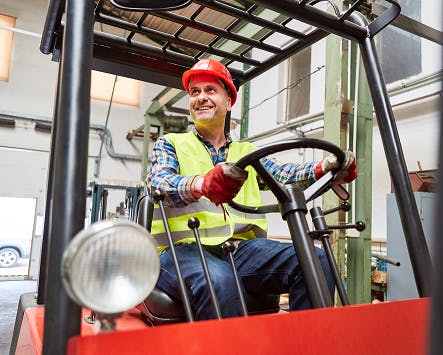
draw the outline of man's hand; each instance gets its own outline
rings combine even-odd
[[[348,183],[354,180],[357,176],[357,169],[355,157],[352,151],[345,151],[345,158],[340,167],[340,165],[336,156],[332,154],[323,160],[318,163],[316,167],[315,174],[316,179],[320,178],[328,172],[335,169],[339,169],[335,175],[334,183],[339,184]]]
[[[238,193],[248,176],[248,172],[239,168],[232,163],[225,162],[218,164],[205,175],[196,178],[192,188],[194,195],[197,197],[204,195],[217,205],[223,203],[231,201]]]

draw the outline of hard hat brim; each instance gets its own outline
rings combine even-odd
[[[235,103],[237,98],[237,90],[233,83],[227,81],[225,77],[221,74],[215,71],[204,69],[189,69],[183,73],[182,80],[182,84],[186,92],[189,94],[189,82],[192,76],[201,75],[210,75],[215,77],[223,82],[230,90],[231,103],[232,107]]]

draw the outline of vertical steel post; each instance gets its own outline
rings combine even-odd
[[[54,172],[55,149],[56,145],[56,137],[58,117],[57,118],[58,108],[58,101],[60,82],[60,64],[58,69],[56,93],[54,106],[53,119],[51,133],[51,144],[48,168],[47,186],[45,208],[45,214],[43,234],[41,252],[37,296],[37,304],[42,305],[45,303],[45,293],[47,274],[47,263],[49,248],[50,227],[52,218],[53,206]]]
[[[292,241],[301,267],[312,308],[333,307],[333,301],[330,295],[325,276],[319,260],[315,250],[314,243],[311,237],[308,233],[309,227],[305,216],[307,212],[307,208],[303,192],[297,188],[288,188],[287,191],[292,196],[291,203],[292,207],[288,213],[283,216],[283,219],[287,221]]]
[[[56,115],[58,123],[55,147],[54,170],[53,211],[51,221],[50,252],[48,262],[48,270],[43,347],[42,354],[66,354],[68,338],[80,333],[81,308],[71,301],[64,290],[60,274],[62,255],[68,244],[75,234],[83,228],[85,213],[85,199],[87,175],[88,134],[89,128],[90,106],[90,77],[92,50],[93,22],[94,2],[87,0],[66,0],[66,19],[63,38],[60,84],[58,98],[58,111]]]
[[[354,209],[353,213],[348,215],[355,220],[363,220],[368,227],[359,233],[357,238],[347,238],[347,290],[351,303],[369,303],[371,299],[371,228],[372,206],[372,150],[373,112],[369,89],[364,69],[355,43],[351,43],[351,70],[350,75],[351,99],[354,103],[353,116],[350,116],[351,137],[354,137],[349,147],[356,154],[359,175],[355,182],[352,194],[355,198],[352,202]]]
[[[443,259],[441,256],[443,253],[443,240],[440,236],[441,223],[438,217],[434,221],[434,231],[433,235],[435,239],[433,252],[435,267],[432,279],[433,283],[433,290],[430,315],[430,320],[429,355],[438,355],[443,353],[443,338],[441,335],[441,330],[443,326]],[[437,210],[434,216],[443,216],[443,150],[443,131],[440,127],[439,161],[439,168],[437,181],[438,183],[438,196],[436,206]],[[440,100],[440,109],[441,123],[443,120],[443,100]],[[442,60],[443,58],[443,49],[442,51]]]
[[[344,150],[346,148],[348,115],[350,104],[346,97],[348,81],[348,51],[347,49],[348,41],[339,37],[334,35],[329,35],[326,40],[326,68],[325,79],[326,83],[325,92],[324,123],[324,139],[335,144]],[[346,242],[344,230],[336,230],[331,236],[331,245],[336,256],[338,267],[344,279]],[[327,210],[338,206],[341,202],[335,194],[331,191],[323,195],[323,209]],[[345,215],[343,211],[326,217],[328,224],[334,225],[345,221]]]
[[[376,51],[374,40],[369,35],[359,43],[368,81],[371,83],[370,88],[375,111],[391,177],[395,191],[400,216],[412,266],[419,295],[422,297],[431,295],[431,283],[430,276],[432,269],[430,256],[412,188],[410,182],[406,164],[392,109]],[[365,20],[361,17],[353,16],[352,19],[357,23]]]

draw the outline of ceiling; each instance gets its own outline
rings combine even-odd
[[[332,1],[302,0],[257,1],[253,2],[229,0],[224,1],[208,0],[192,0],[184,7],[177,10],[165,11],[132,11],[121,9],[108,0],[95,0],[93,68],[99,70],[167,86],[181,88],[180,76],[200,58],[212,57],[222,61],[230,70],[237,86],[257,76],[303,49],[322,39],[330,33],[335,33],[353,40],[358,40],[368,35],[372,31],[377,32],[395,18],[396,6],[392,5],[368,26],[362,26],[350,21],[355,11],[368,12],[367,1],[357,0],[350,4],[349,10],[340,13]],[[41,52],[53,55],[54,60],[59,60],[64,22],[64,8],[62,0],[51,0],[41,46]]]

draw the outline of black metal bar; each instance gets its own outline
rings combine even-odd
[[[348,229],[355,229],[358,231],[362,231],[366,228],[366,224],[362,221],[358,221],[354,224],[348,223],[344,223],[336,225],[329,225],[329,229],[343,230]]]
[[[303,33],[281,25],[264,19],[246,12],[222,2],[218,1],[210,0],[195,0],[192,2],[200,4],[208,8],[212,9],[216,11],[221,12],[234,17],[235,18],[241,18],[250,23],[263,27],[282,34],[292,38],[302,39],[306,37]],[[253,3],[261,3],[258,1],[253,1]],[[296,6],[293,2],[291,6]]]
[[[290,212],[285,215],[289,228],[290,233],[303,274],[311,303],[312,308],[332,307],[333,303],[320,262],[316,253],[313,241],[307,232],[309,229],[305,216],[307,209],[298,209]],[[299,201],[300,207],[304,202],[304,196],[302,191],[298,189],[290,189],[294,200]]]
[[[337,291],[339,295],[342,305],[351,305],[339,273],[335,259],[333,253],[331,245],[328,238],[324,237],[321,240],[323,247],[328,259],[334,278],[336,285]]]
[[[203,250],[198,230],[200,223],[198,219],[192,216],[188,221],[188,227],[193,231],[200,257],[203,270],[209,290],[211,302],[213,306],[215,314],[218,319],[222,319],[219,305],[215,291],[211,280],[207,263]]]
[[[343,284],[329,240],[330,232],[327,225],[325,220],[324,215],[320,207],[313,207],[310,211],[314,227],[317,232],[324,232],[319,237],[322,244],[332,271],[338,293],[342,303],[342,305],[350,305],[350,302]]]
[[[65,7],[65,0],[50,0],[44,27],[42,34],[42,38],[40,46],[40,51],[45,54],[50,54],[54,50],[57,33],[58,26],[60,25],[61,20]]]
[[[210,47],[204,44],[200,44],[200,43],[171,35],[145,27],[139,27],[135,24],[111,17],[102,14],[96,21],[102,23],[113,26],[147,36],[151,38],[155,38],[169,42],[174,44],[204,52],[224,57],[254,66],[258,66],[260,62],[246,57],[242,57],[234,53],[225,51]]]
[[[399,261],[388,258],[386,256],[375,253],[371,253],[371,257],[374,257],[385,262],[398,267],[399,265],[400,267],[400,263]]]
[[[58,122],[56,142],[55,147],[54,176],[57,180],[54,185],[53,196],[53,210],[50,229],[51,233],[49,250],[43,346],[42,351],[43,355],[62,354],[66,353],[68,339],[73,336],[78,335],[80,331],[81,308],[70,300],[63,287],[61,277],[61,265],[62,253],[76,233],[84,227],[85,207],[85,196],[87,177],[87,163],[90,108],[90,74],[92,50],[93,16],[93,2],[88,0],[66,0],[66,23],[62,56],[57,118]]]
[[[400,5],[396,1],[398,0],[385,0],[392,5],[379,15],[376,20],[369,24],[368,27],[370,37],[373,37],[397,18],[401,11]]]
[[[176,271],[179,284],[180,293],[182,298],[182,301],[187,319],[189,322],[193,322],[194,319],[192,313],[191,306],[183,278],[178,261],[176,253],[175,248],[167,219],[166,214],[163,203],[161,193],[156,191],[156,195],[154,198],[159,206],[168,241],[168,243],[171,253]]]
[[[370,90],[381,137],[383,144],[399,210],[401,220],[418,291],[420,297],[431,295],[431,284],[429,276],[432,270],[430,255],[427,245],[422,225],[410,181],[392,109],[376,51],[374,40],[367,36],[359,43],[363,62],[365,67]],[[365,19],[361,16],[352,16],[352,20],[362,23]]]
[[[37,304],[42,305],[45,303],[45,297],[47,273],[47,269],[49,250],[49,239],[51,234],[50,229],[53,210],[53,195],[55,178],[54,180],[54,166],[57,128],[58,124],[58,108],[60,80],[60,65],[58,71],[56,92],[54,105],[53,120],[51,127],[51,144],[48,169],[47,185],[45,209],[44,229],[43,230],[42,243],[40,261],[37,297]]]
[[[312,25],[328,32],[353,40],[357,41],[367,36],[367,31],[366,26],[361,26],[346,20],[342,21],[337,17],[333,15],[309,5],[303,6],[297,5],[293,0],[265,1],[267,0],[252,1],[282,14]]]
[[[91,195],[92,206],[91,207],[91,213],[90,217],[91,223],[97,222],[99,219],[100,204],[100,200],[103,188],[103,186],[96,184],[98,183],[92,182],[94,183],[91,183],[92,188]]]
[[[199,30],[206,33],[212,34],[219,37],[218,40],[222,39],[226,39],[238,42],[244,44],[276,54],[282,51],[280,48],[264,43],[260,41],[242,36],[232,32],[209,25],[204,23],[193,21],[185,17],[176,14],[171,12],[157,12],[153,14],[154,16],[169,20],[175,23],[179,23],[186,26]]]
[[[323,215],[327,215],[332,213],[337,212],[341,210],[345,212],[349,211],[351,209],[351,205],[347,202],[344,202],[340,204],[340,206],[330,209],[323,211]]]
[[[253,67],[249,69],[241,76],[233,74],[233,77],[237,77],[239,79],[240,85],[253,79],[262,74],[271,68],[294,55],[304,49],[311,46],[315,43],[326,37],[329,33],[320,29],[316,29],[311,32],[306,36],[306,40],[300,40],[296,41],[292,44],[285,48],[283,52],[280,54],[275,55],[265,60],[257,67]]]
[[[235,264],[233,256],[233,254],[236,248],[233,242],[227,241],[222,246],[222,250],[224,255],[228,257],[230,263],[234,278],[234,281],[238,292],[240,303],[244,317],[248,316],[248,312],[242,286]]]
[[[410,33],[426,39],[441,45],[443,45],[443,36],[442,32],[434,28],[412,18],[401,14],[392,22],[392,26],[394,26]],[[383,13],[387,9],[382,5],[374,3],[372,5],[372,12],[376,15]]]
[[[437,202],[435,207],[436,209],[433,229],[434,233],[434,243],[433,254],[435,265],[434,272],[432,276],[433,286],[433,290],[430,313],[430,323],[429,350],[428,355],[436,355],[443,354],[443,338],[441,335],[441,330],[443,327],[443,260],[442,256],[443,254],[443,238],[441,238],[441,216],[443,216],[443,135],[443,131],[440,127],[439,158],[439,167],[437,181]],[[440,111],[441,123],[443,120],[443,100],[440,100]],[[443,49],[441,52],[443,60]]]
[[[195,62],[192,56],[172,51],[163,51],[162,49],[147,44],[136,42],[131,42],[131,53],[147,56],[177,64],[186,66],[192,66]],[[128,43],[126,39],[115,35],[95,31],[94,36],[94,41],[102,46],[110,46],[115,49],[123,52],[128,50]]]
[[[107,203],[108,191],[107,189],[103,189],[101,195],[101,208],[100,219],[102,220],[106,219],[107,209]]]

